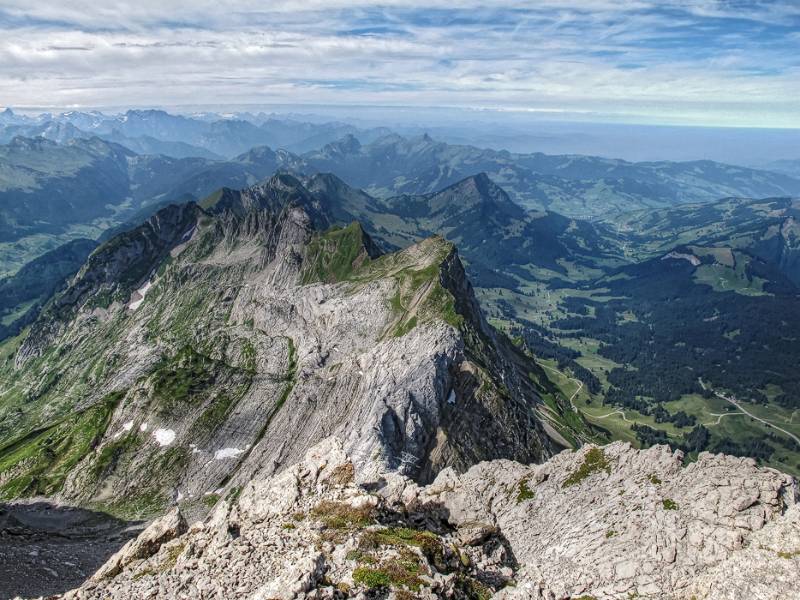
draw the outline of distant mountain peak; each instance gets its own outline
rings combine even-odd
[[[456,193],[463,197],[466,196],[481,203],[486,203],[511,209],[514,213],[518,213],[521,219],[524,215],[524,209],[511,200],[507,193],[499,186],[483,171],[465,178],[444,189],[440,192],[435,193],[434,196],[451,193]]]
[[[342,138],[335,142],[328,144],[325,149],[334,152],[344,154],[354,154],[359,152],[362,146],[359,140],[352,134],[347,134]]]

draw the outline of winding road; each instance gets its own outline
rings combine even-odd
[[[607,414],[600,416],[595,416],[589,415],[591,418],[599,420],[604,419],[613,415],[617,414],[621,415],[623,420],[628,423],[633,423],[634,421],[629,420],[622,409],[617,409]]]
[[[764,424],[788,436],[800,445],[800,437],[766,420],[751,413],[745,408],[734,398],[726,396],[720,392],[712,390],[715,396],[728,402],[734,406],[740,411],[751,418]],[[704,382],[700,381],[700,384],[704,389],[708,389]]]

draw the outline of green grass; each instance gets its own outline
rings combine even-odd
[[[371,565],[362,565],[353,570],[353,580],[356,585],[363,586],[370,590],[375,590],[388,588],[405,589],[418,592],[424,583],[420,576],[427,573],[425,568],[417,555],[409,551],[401,552],[399,557],[386,559],[377,564]]]
[[[91,507],[122,519],[145,519],[161,515],[168,505],[169,499],[166,493],[160,490],[152,489],[138,490],[134,495],[116,498],[109,502],[95,504]]]
[[[249,387],[249,385],[243,385],[234,394],[230,394],[224,391],[211,400],[211,404],[206,408],[192,425],[191,430],[191,435],[203,436],[214,432],[224,422],[231,410],[242,397]]]
[[[733,292],[750,296],[759,296],[767,294],[763,288],[765,280],[755,277],[748,279],[746,271],[747,262],[751,259],[745,255],[736,252],[736,267],[732,268],[718,263],[699,265],[694,274],[694,280],[698,283],[709,285],[716,291],[723,292]]]
[[[125,392],[117,392],[108,396],[100,402],[82,411],[69,416],[55,424],[36,431],[0,449],[0,475],[4,481],[0,489],[0,497],[7,499],[37,495],[53,495],[61,489],[68,474],[96,445],[106,430],[111,414]]]
[[[313,238],[307,247],[301,280],[303,284],[318,282],[334,283],[348,280],[355,270],[372,261],[365,248],[366,236],[359,223],[355,222],[344,228],[333,228]]]
[[[91,472],[94,477],[98,479],[114,471],[116,467],[124,456],[133,452],[145,442],[137,433],[132,431],[124,436],[109,443],[104,446],[92,464]]]
[[[210,493],[212,494],[207,494],[202,497],[202,502],[205,506],[209,508],[213,508],[217,503],[221,497],[215,493]]]
[[[401,337],[405,335],[416,327],[418,319],[416,315],[409,319],[404,322],[403,321],[399,322],[392,333],[393,337]]]
[[[389,574],[385,570],[369,567],[356,567],[353,573],[353,579],[354,583],[372,589],[388,587],[392,584],[392,580]]]
[[[200,354],[190,347],[185,345],[174,357],[163,362],[152,375],[153,391],[159,402],[159,409],[163,412],[171,412],[180,409],[183,405],[193,403],[201,392],[213,384],[215,377],[213,363],[211,359]]]

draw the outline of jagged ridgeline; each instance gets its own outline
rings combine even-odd
[[[142,225],[100,245],[65,289],[51,299],[31,328],[0,346],[0,498],[46,495],[128,516],[154,514],[177,502],[186,510],[201,510],[224,495],[234,494],[256,474],[266,476],[299,459],[307,449],[328,435],[340,435],[357,462],[381,464],[426,482],[448,465],[462,470],[481,460],[502,457],[537,463],[573,442],[574,431],[540,421],[544,379],[537,365],[485,322],[454,246],[437,236],[395,253],[383,255],[358,224],[341,224],[342,207],[322,191],[312,192],[291,176],[279,175],[244,191],[222,190],[201,202],[165,207]],[[567,406],[546,411],[570,413]]]

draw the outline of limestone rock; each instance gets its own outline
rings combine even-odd
[[[187,531],[187,525],[179,510],[175,508],[165,515],[151,523],[137,538],[131,540],[91,577],[93,581],[98,581],[115,576],[126,566],[136,560],[148,558],[157,552],[163,544],[172,540]]]
[[[542,465],[524,465],[506,460],[479,463],[461,475],[447,468],[430,485],[421,486],[397,472],[385,471],[372,481],[361,476],[379,467],[354,464],[343,440],[330,437],[308,451],[301,462],[276,475],[253,480],[234,501],[220,503],[204,524],[197,524],[153,554],[124,561],[112,559],[114,576],[93,579],[67,598],[221,598],[232,599],[305,598],[369,598],[390,592],[389,598],[478,598],[559,600],[586,596],[600,600],[639,598],[683,600],[713,598],[790,598],[795,594],[800,556],[800,512],[794,479],[771,469],[759,468],[750,460],[703,453],[696,462],[684,467],[680,453],[663,446],[639,451],[623,443],[563,452]]]

